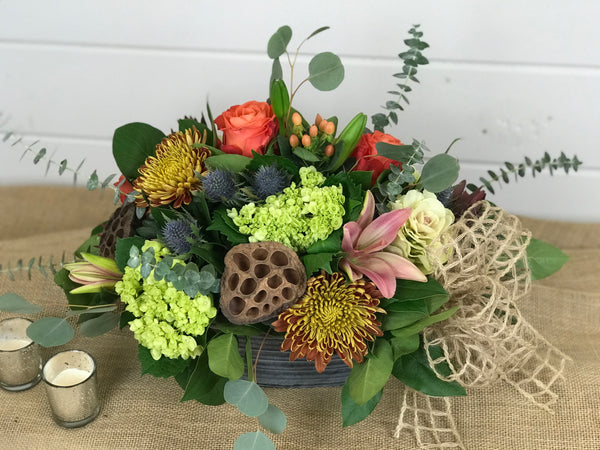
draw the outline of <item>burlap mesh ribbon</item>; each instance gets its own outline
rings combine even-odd
[[[486,202],[482,202],[469,209],[452,227],[452,239],[430,252],[429,256],[435,268],[434,276],[451,295],[446,307],[459,306],[458,311],[449,319],[426,329],[423,334],[425,348],[431,365],[439,378],[448,381],[456,381],[466,388],[481,387],[502,379],[513,386],[532,403],[548,411],[557,398],[554,388],[557,381],[563,378],[562,374],[568,357],[550,344],[523,318],[517,306],[518,301],[528,294],[530,287],[530,277],[526,252],[532,234],[522,228],[518,218]],[[464,448],[451,414],[449,399],[434,399],[406,387],[395,437],[399,437],[402,430],[408,429],[413,431],[420,448]],[[444,357],[433,359],[428,350],[433,345],[440,346],[444,351]],[[448,376],[442,375],[435,367],[445,361],[452,371]]]

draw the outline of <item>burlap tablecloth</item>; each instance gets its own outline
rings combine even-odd
[[[554,277],[536,282],[530,296],[520,306],[526,317],[548,340],[573,359],[566,372],[566,382],[561,385],[554,415],[529,404],[509,386],[501,382],[493,387],[470,390],[467,397],[452,400],[454,416],[465,446],[470,449],[600,449],[600,224],[576,224],[523,219],[524,225],[538,237],[562,248],[572,259]],[[64,347],[85,349],[96,357],[102,407],[99,418],[83,428],[66,430],[54,424],[50,414],[43,382],[28,391],[13,393],[0,390],[0,449],[162,448],[231,449],[239,434],[258,430],[257,421],[245,417],[229,404],[211,408],[192,401],[180,403],[182,391],[174,380],[141,376],[137,357],[137,344],[128,330],[116,331],[95,339],[78,336]],[[92,227],[108,217],[113,208],[111,193],[88,192],[81,188],[41,187],[0,187],[0,263],[4,269],[21,258],[26,262],[32,257],[60,259],[64,250],[68,256],[88,236]],[[392,379],[385,389],[383,399],[369,418],[354,426],[342,430],[340,410],[340,388],[291,389],[268,389],[269,400],[287,413],[288,425],[283,434],[272,437],[278,449],[412,449],[417,444],[409,432],[397,440],[393,436],[399,414],[403,385]],[[26,273],[18,273],[12,282],[5,272],[0,275],[0,294],[15,292],[33,302],[44,305],[46,314],[65,314],[64,295],[53,283],[34,270],[29,281]],[[44,350],[46,358],[62,348]],[[9,315],[0,312],[1,319]]]

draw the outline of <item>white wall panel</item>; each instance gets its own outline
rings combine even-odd
[[[253,0],[202,1],[196,0],[114,0],[92,1],[70,0],[0,0],[0,40],[31,41],[152,48],[175,48],[263,52],[269,37],[280,25],[291,25],[297,38],[302,39],[318,27],[328,25],[333,28],[323,37],[307,45],[307,51],[322,51],[325,39],[330,50],[347,55],[368,55],[388,58],[395,56],[409,26],[415,23],[421,24],[432,47],[429,53],[433,58],[466,61],[487,61],[549,64],[598,65],[600,61],[599,33],[597,23],[600,12],[600,3],[595,0],[566,1],[562,0],[454,0],[450,1],[428,0],[423,1],[387,0],[372,1],[356,0],[307,0],[301,1]]]
[[[168,131],[182,115],[200,115],[208,98],[215,115],[235,103],[266,98],[270,63],[265,51],[267,39],[278,26],[290,23],[295,33],[293,44],[322,24],[333,28],[308,42],[298,64],[297,75],[305,73],[308,54],[330,49],[341,54],[346,68],[345,82],[334,92],[316,92],[310,85],[302,88],[295,105],[311,119],[317,111],[325,116],[336,114],[343,125],[359,110],[373,115],[388,98],[386,91],[394,87],[393,73],[400,67],[396,54],[403,49],[402,42],[411,23],[420,23],[431,48],[424,51],[432,63],[420,70],[421,85],[416,85],[410,96],[411,104],[400,116],[400,124],[387,131],[406,141],[423,138],[433,150],[442,151],[456,137],[463,138],[451,150],[463,161],[464,173],[471,180],[506,160],[518,162],[526,155],[537,159],[543,152],[577,154],[585,164],[582,174],[550,177],[507,185],[494,199],[507,209],[539,217],[600,221],[600,200],[596,193],[600,180],[600,153],[596,150],[600,137],[600,36],[595,20],[600,14],[600,1],[569,2],[532,0],[528,2],[457,0],[450,2],[360,2],[356,1],[304,2],[300,11],[297,2],[204,2],[180,0],[170,1],[28,1],[0,0],[0,132],[10,128],[30,139],[39,136],[43,145],[56,152],[55,159],[67,158],[75,165],[85,156],[84,174],[96,169],[104,177],[116,169],[109,149],[112,132],[118,126],[131,121],[143,121]],[[32,166],[29,158],[19,164],[20,151],[10,147],[11,140],[0,144],[0,185],[32,183],[71,183],[71,178],[52,176],[42,179],[44,169]]]

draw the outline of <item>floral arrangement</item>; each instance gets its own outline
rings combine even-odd
[[[577,169],[580,161],[564,156],[511,164],[480,179],[480,186],[458,181],[459,163],[449,150],[425,157],[426,146],[417,140],[407,144],[384,132],[404,107],[420,66],[428,62],[421,52],[428,47],[418,26],[411,28],[406,51],[399,55],[403,66],[384,112],[373,114],[371,131],[366,114],[360,113],[343,126],[336,117],[307,116],[293,108],[293,100],[306,80],[318,90],[334,90],[344,79],[344,68],[338,56],[327,51],[311,58],[308,78],[293,86],[296,56],[288,53],[292,30],[284,25],[270,38],[267,49],[273,64],[268,101],[249,101],[232,107],[213,118],[210,107],[200,120],[188,116],[178,121],[179,130],[166,134],[148,124],[130,123],[115,130],[112,152],[122,175],[113,187],[118,208],[77,251],[78,260],[64,265],[55,275],[55,282],[64,289],[73,315],[79,315],[81,333],[96,336],[118,325],[129,327],[138,343],[142,372],[161,377],[174,377],[184,390],[183,400],[193,399],[209,405],[232,403],[273,434],[285,429],[285,414],[269,403],[256,370],[261,351],[253,352],[251,337],[263,343],[266,336],[278,338],[283,359],[313,362],[316,376],[328,377],[328,365],[341,361],[347,368],[341,399],[343,426],[352,425],[367,417],[377,404],[391,375],[412,389],[436,397],[464,395],[470,383],[459,377],[453,347],[429,334],[462,314],[461,304],[450,299],[459,294],[460,278],[449,276],[456,260],[476,248],[506,269],[500,276],[516,280],[542,278],[559,269],[567,257],[550,245],[521,234],[515,238],[520,249],[517,253],[495,252],[479,241],[465,242],[459,233],[478,235],[474,223],[482,219],[484,230],[503,221],[502,212],[484,199],[493,182],[509,182],[509,175],[524,176],[528,167],[534,174],[545,168]],[[69,324],[62,318],[44,318],[30,326],[30,336],[46,345],[59,345],[74,336]],[[271,440],[261,431],[241,435],[234,448],[273,448]],[[100,184],[95,172],[88,181],[89,189],[112,187],[110,177]],[[290,63],[290,82],[286,85],[280,60],[285,55]],[[509,239],[503,231],[494,236],[482,233],[484,241]],[[14,296],[2,300],[4,310],[17,303]],[[476,279],[473,271],[458,271],[467,281]],[[485,288],[474,295],[492,301]],[[315,31],[307,40],[325,30],[326,26]]]

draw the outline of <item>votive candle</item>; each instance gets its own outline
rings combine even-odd
[[[60,425],[69,428],[82,426],[92,421],[98,415],[100,408],[97,389],[96,364],[92,356],[81,350],[69,350],[57,354],[48,360],[44,366],[42,373],[46,386],[47,395],[54,420]]]
[[[0,321],[0,387],[6,390],[13,391],[19,391],[27,389],[37,384],[41,378],[42,359],[39,345],[34,342],[27,336],[26,331],[29,326],[32,322],[28,319],[15,317]]]

